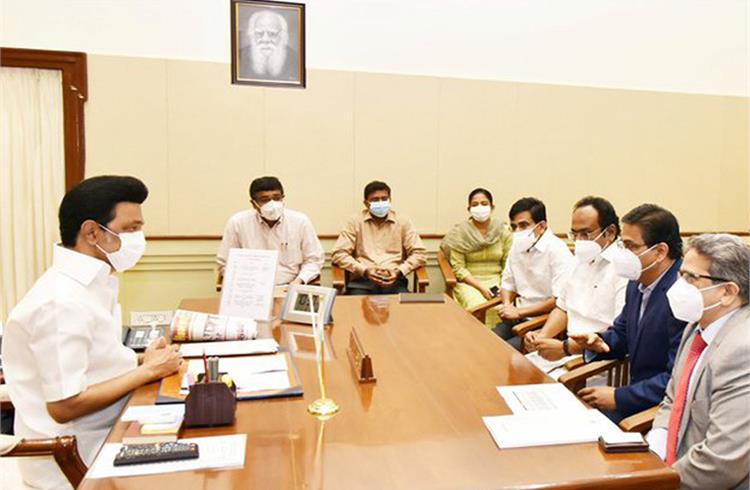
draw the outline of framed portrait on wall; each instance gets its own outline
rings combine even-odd
[[[252,0],[231,0],[231,57],[232,83],[267,86],[304,88],[306,81],[305,52],[305,5],[298,3]]]

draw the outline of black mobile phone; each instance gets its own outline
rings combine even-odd
[[[494,295],[492,296],[497,296],[499,293],[499,288],[498,286],[494,286],[490,288],[490,292]]]
[[[600,436],[598,440],[599,447],[605,452],[610,453],[644,452],[649,451],[649,445],[646,441],[642,439],[638,441],[618,442],[607,442],[604,437]]]

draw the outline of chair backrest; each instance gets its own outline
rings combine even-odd
[[[58,465],[65,476],[74,488],[77,488],[87,471],[87,468],[80,456],[77,447],[76,436],[61,436],[59,437],[46,439],[16,440],[14,448],[1,456],[4,457],[20,457],[53,456]],[[1,436],[5,438],[14,436]]]

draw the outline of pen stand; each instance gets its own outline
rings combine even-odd
[[[235,419],[236,401],[236,387],[230,388],[223,382],[215,382],[203,383],[197,382],[190,387],[190,391],[185,400],[185,410],[184,427],[209,427],[233,424]]]

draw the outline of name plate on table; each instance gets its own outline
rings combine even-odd
[[[376,381],[372,365],[372,360],[370,356],[366,354],[358,335],[353,326],[349,338],[349,345],[347,349],[347,355],[353,369],[360,383],[371,383]]]

